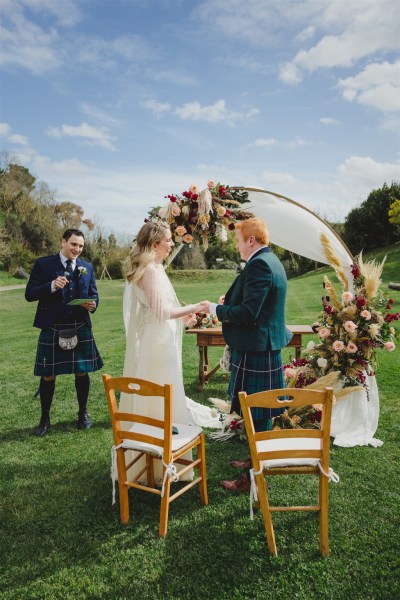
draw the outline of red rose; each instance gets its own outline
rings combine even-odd
[[[230,230],[234,230],[235,228],[235,227],[234,223],[230,223],[228,226],[229,231]]]
[[[226,193],[226,189],[222,186],[221,185],[218,189],[219,195],[222,197],[224,197]]]

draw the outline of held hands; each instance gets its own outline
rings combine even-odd
[[[209,314],[210,310],[209,311],[210,303],[210,302],[206,300],[198,303],[195,307],[195,308],[194,312],[198,313],[202,312],[203,313]]]

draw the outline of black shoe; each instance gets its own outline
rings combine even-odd
[[[50,421],[49,417],[44,417],[46,418],[41,418],[40,422],[37,428],[35,429],[34,434],[35,435],[39,437],[43,437],[48,431],[50,427]]]
[[[92,426],[92,422],[89,417],[87,412],[85,411],[84,413],[80,414],[78,414],[77,427],[79,429],[88,429]]]

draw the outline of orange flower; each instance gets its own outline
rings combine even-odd
[[[187,235],[184,235],[182,239],[184,240],[182,241],[188,244],[192,242],[193,241],[193,237],[189,234],[185,234]]]
[[[186,228],[183,226],[181,225],[177,227],[175,231],[176,235],[180,236],[180,237],[184,236],[187,232]]]

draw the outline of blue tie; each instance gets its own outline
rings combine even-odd
[[[66,262],[66,267],[64,275],[66,278],[70,279],[73,272],[72,264],[72,260],[71,259],[67,259]]]

